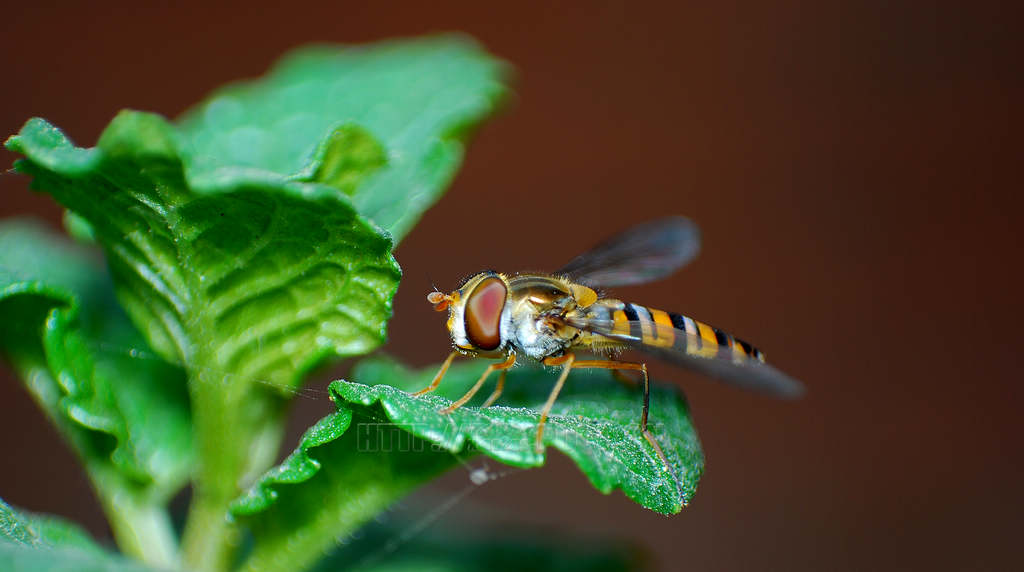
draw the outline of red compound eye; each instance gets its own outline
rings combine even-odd
[[[507,289],[503,281],[498,278],[487,278],[477,285],[468,297],[464,313],[465,332],[469,342],[478,349],[485,350],[492,350],[498,348],[501,342],[500,327],[502,311],[505,304]]]

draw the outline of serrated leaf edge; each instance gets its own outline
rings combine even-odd
[[[126,424],[123,419],[112,419],[108,416],[93,413],[87,404],[92,395],[80,393],[84,387],[94,388],[91,383],[78,383],[71,380],[66,372],[54,372],[54,344],[63,344],[70,333],[68,329],[76,320],[80,311],[80,302],[75,294],[63,288],[34,279],[13,283],[0,290],[0,300],[19,295],[39,295],[53,299],[55,303],[50,309],[40,332],[39,342],[42,349],[46,367],[61,393],[54,412],[70,423],[85,430],[111,436],[116,444],[105,458],[123,470],[128,471],[128,476],[140,483],[150,483],[154,478],[145,472],[143,464],[136,458],[130,436],[124,431],[117,431]],[[116,402],[108,406],[120,416]]]
[[[269,471],[254,484],[247,493],[232,503],[231,513],[236,516],[249,516],[264,511],[272,505],[279,495],[278,486],[299,484],[312,478],[321,466],[309,453],[309,449],[339,438],[351,424],[353,412],[345,403],[368,409],[378,404],[390,422],[394,420],[395,412],[380,389],[386,387],[395,391],[403,390],[384,384],[370,386],[336,379],[330,385],[328,390],[339,411],[325,417],[305,433],[299,447],[283,462]],[[622,490],[627,497],[648,509],[664,514],[676,514],[691,500],[683,494],[681,481],[676,475],[671,478],[676,484],[676,497],[663,506],[654,506],[628,493],[621,480],[606,472],[596,468],[591,471],[581,470],[589,464],[581,452],[556,439],[548,440],[549,434],[544,437],[544,443],[563,453],[573,461],[596,489],[604,494],[609,494],[617,489]],[[468,442],[485,454],[503,463],[522,468],[542,467],[546,460],[546,450],[524,462],[503,455],[480,441],[470,432],[458,431],[453,438],[447,439],[432,432],[412,431],[399,424],[405,431],[454,453],[463,452]],[[319,435],[321,426],[335,415],[346,411],[348,416],[344,421],[344,429],[336,429],[330,436]],[[367,399],[350,399],[344,387],[368,389],[371,396]],[[503,409],[510,409],[529,416],[540,417],[533,409],[494,406]],[[557,424],[558,418],[554,415],[549,422]],[[627,469],[645,480],[646,476]]]
[[[304,433],[297,448],[281,463],[271,469],[257,480],[244,495],[232,502],[229,511],[234,516],[246,516],[259,513],[268,508],[277,498],[279,494],[275,487],[286,485],[294,485],[309,481],[319,470],[322,464],[310,455],[310,450],[330,442],[342,436],[351,424],[353,413],[350,409],[340,409],[321,419]]]

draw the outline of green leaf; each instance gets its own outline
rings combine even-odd
[[[231,527],[223,513],[240,486],[271,464],[283,427],[284,395],[325,358],[365,354],[383,341],[400,272],[391,252],[395,242],[380,224],[400,236],[437,197],[455,173],[463,151],[461,136],[491,110],[501,90],[498,64],[466,39],[446,37],[361,48],[314,48],[295,53],[263,80],[223,90],[175,127],[156,115],[124,110],[108,125],[95,148],[78,148],[46,121],[33,118],[6,146],[25,156],[15,167],[72,212],[67,223],[76,235],[97,241],[106,254],[119,300],[159,356],[186,368],[199,458],[196,493],[185,539],[186,564],[197,568],[224,567],[230,561]]]
[[[547,421],[542,442],[565,453],[577,464],[595,488],[606,494],[617,488],[646,508],[666,514],[677,513],[692,497],[703,469],[703,457],[687,404],[678,391],[656,384],[652,385],[649,430],[659,442],[671,466],[667,468],[638,430],[642,401],[639,390],[625,387],[605,371],[584,370],[572,372]],[[364,383],[334,382],[330,389],[339,403],[347,403],[350,407],[381,408],[390,422],[453,453],[476,450],[511,466],[530,467],[543,465],[546,453],[537,453],[533,445],[540,411],[558,375],[555,371],[526,366],[509,372],[505,393],[496,405],[486,408],[465,406],[446,416],[437,412],[462,395],[482,373],[482,362],[472,361],[452,367],[437,392],[416,398],[406,391],[427,386],[437,370],[433,367],[413,372],[390,360],[378,359],[363,361],[351,376]]]
[[[396,500],[423,482],[437,476],[456,462],[450,454],[436,452],[429,445],[403,433],[406,446],[400,450],[366,451],[363,445],[398,436],[392,428],[344,408],[321,420],[304,435],[300,445],[284,463],[268,472],[250,491],[233,505],[233,511],[253,533],[254,549],[242,569],[247,571],[288,569],[301,570],[315,563],[343,536],[371,519]],[[357,430],[348,430],[353,423]]]
[[[112,464],[120,473],[142,485],[151,483],[171,495],[186,482],[193,458],[188,401],[183,370],[156,359],[140,360],[136,356],[153,354],[117,304],[109,279],[96,254],[48,233],[39,226],[26,221],[0,222],[0,303],[5,319],[0,326],[0,351],[10,356],[44,410],[81,436],[71,441],[79,447],[79,454]],[[56,384],[44,387],[47,376]]]
[[[325,139],[318,150],[314,161],[315,169],[310,180],[333,186],[349,196],[355,195],[360,184],[372,173],[385,165],[387,161],[385,151],[371,135],[359,126],[351,125],[338,127]]]
[[[84,244],[94,244],[96,240],[92,227],[87,221],[73,212],[65,209],[63,217],[63,225],[69,236]]]
[[[117,555],[99,551],[95,552],[81,550],[77,548],[60,548],[42,549],[4,542],[0,542],[0,570],[8,572],[152,572],[157,569],[146,566],[137,561],[127,559]]]
[[[154,570],[138,563],[107,552],[97,546],[85,532],[75,525],[56,517],[31,514],[15,510],[0,499],[0,570],[7,572],[35,572],[44,570],[50,572],[144,572]]]
[[[70,572],[142,572],[154,570],[138,563],[104,551],[78,526],[54,516],[33,514],[16,510],[0,499],[0,570],[7,572],[65,571]]]
[[[269,570],[290,561],[297,568],[308,564],[346,534],[416,486],[457,463],[457,459],[480,451],[507,464],[523,467],[540,466],[546,457],[533,451],[539,410],[558,374],[541,368],[521,367],[511,371],[500,404],[484,409],[468,405],[447,416],[437,413],[472,386],[485,367],[478,359],[452,366],[436,393],[417,398],[405,392],[426,386],[436,372],[435,367],[413,372],[386,358],[362,360],[351,376],[363,383],[333,382],[329,389],[340,410],[311,427],[289,459],[263,476],[231,509],[254,532],[256,548],[246,566],[246,570]],[[676,391],[656,386],[652,390],[650,428],[671,464],[669,471],[639,432],[640,392],[622,386],[605,372],[582,371],[572,373],[550,416],[543,441],[572,457],[597,489],[607,494],[617,487],[641,505],[664,514],[675,513],[692,497],[703,469],[703,458],[685,399]]]
[[[59,572],[147,572],[155,569],[104,551],[78,526],[53,516],[33,514],[15,510],[0,499],[0,570],[7,572],[35,572],[40,571]]]
[[[466,37],[451,35],[354,47],[321,46],[302,49],[284,58],[264,78],[224,88],[182,119],[181,126],[194,161],[189,167],[189,178],[202,186],[240,168],[267,169],[283,176],[307,180],[330,160],[316,150],[335,129],[354,123],[379,140],[387,155],[387,166],[372,175],[353,192],[340,183],[361,213],[389,231],[397,243],[442,193],[455,174],[464,154],[464,140],[471,127],[492,112],[505,90],[502,82],[507,69]]]
[[[116,537],[127,552],[166,560],[173,549],[173,536],[163,505],[187,481],[194,459],[188,403],[183,370],[157,359],[116,303],[112,286],[95,253],[59,238],[24,220],[0,223],[0,312],[5,318],[0,324],[0,352],[8,358],[37,402],[81,458],[111,522]]]
[[[0,544],[8,543],[37,548],[47,548],[59,546],[74,547],[84,551],[101,552],[99,548],[84,530],[74,524],[54,516],[33,514],[22,511],[17,511],[0,498]]]
[[[43,120],[32,120],[7,145],[29,159],[18,163],[18,170],[35,176],[34,187],[44,189],[90,224],[107,252],[122,301],[158,351],[171,359],[192,365],[198,353],[212,357],[215,363],[203,364],[230,373],[235,380],[259,379],[281,385],[297,383],[298,377],[328,355],[351,355],[365,352],[382,342],[399,274],[388,238],[355,212],[347,198],[329,186],[288,181],[268,174],[235,177],[224,186],[194,191],[185,178],[173,128],[155,115],[124,111],[106,129],[96,149],[76,149]]]
[[[185,539],[192,548],[188,564],[195,567],[219,566],[229,558],[220,537],[231,534],[223,513],[240,484],[266,469],[272,461],[283,429],[284,394],[277,389],[299,384],[303,374],[327,357],[364,353],[382,342],[400,272],[392,255],[390,238],[357,213],[344,193],[328,185],[290,181],[268,172],[240,173],[198,190],[187,182],[174,128],[156,115],[125,111],[112,120],[95,149],[78,149],[42,120],[32,120],[7,145],[27,157],[15,166],[34,177],[33,186],[43,189],[88,222],[105,251],[121,302],[159,354],[186,367],[199,459],[200,483]]]

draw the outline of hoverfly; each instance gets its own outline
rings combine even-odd
[[[437,387],[456,355],[503,359],[489,366],[470,390],[440,413],[451,413],[473,397],[493,371],[501,371],[495,390],[482,406],[493,404],[503,390],[506,372],[522,354],[549,366],[561,366],[561,372],[542,410],[534,443],[539,454],[546,419],[571,369],[607,368],[620,377],[622,371],[639,371],[642,379],[643,405],[639,429],[667,467],[665,456],[647,428],[649,405],[649,382],[645,363],[614,360],[621,350],[634,349],[732,384],[782,397],[797,397],[802,391],[801,383],[765,363],[765,355],[750,344],[709,325],[686,316],[603,296],[598,289],[644,283],[665,277],[692,260],[699,250],[700,238],[696,225],[684,217],[670,217],[635,226],[582,254],[551,275],[533,274],[508,275],[489,270],[473,275],[452,293],[431,292],[427,297],[437,311],[449,310],[447,326],[455,347],[429,385],[413,395],[428,393]],[[591,352],[607,359],[577,359],[576,350]]]

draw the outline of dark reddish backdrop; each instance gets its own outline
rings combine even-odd
[[[388,349],[420,365],[438,361],[448,350],[442,323],[423,300],[431,278],[444,288],[477,268],[550,269],[611,231],[665,213],[685,213],[701,223],[706,245],[697,263],[669,281],[622,292],[626,297],[709,320],[760,344],[777,364],[808,382],[809,395],[797,404],[769,401],[655,365],[656,375],[684,380],[706,449],[707,471],[693,505],[675,518],[659,517],[616,495],[597,495],[567,460],[489,484],[434,526],[452,526],[460,511],[489,510],[482,520],[641,539],[663,568],[736,569],[996,568],[1016,559],[1022,501],[1019,347],[1020,285],[1020,103],[1024,98],[1011,14],[997,6],[968,8],[791,5],[714,7],[649,5],[492,9],[465,3],[284,4],[243,2],[231,7],[188,3],[165,8],[124,2],[101,7],[68,6],[55,10],[19,5],[2,8],[0,134],[15,133],[30,115],[46,116],[79,143],[91,144],[120,107],[133,107],[174,116],[222,82],[259,74],[285,49],[309,41],[359,42],[440,30],[466,30],[518,68],[515,98],[506,113],[478,132],[452,190],[408,237],[396,253],[405,271]],[[25,508],[68,515],[106,537],[100,512],[71,456],[6,371],[2,391],[0,496]],[[56,224],[60,211],[44,196],[30,194],[22,177],[2,176],[2,216],[34,213]],[[321,399],[300,401],[293,435],[331,407]],[[429,490],[443,495],[463,487],[467,475],[459,470]],[[421,493],[418,499],[429,507],[442,497]]]

